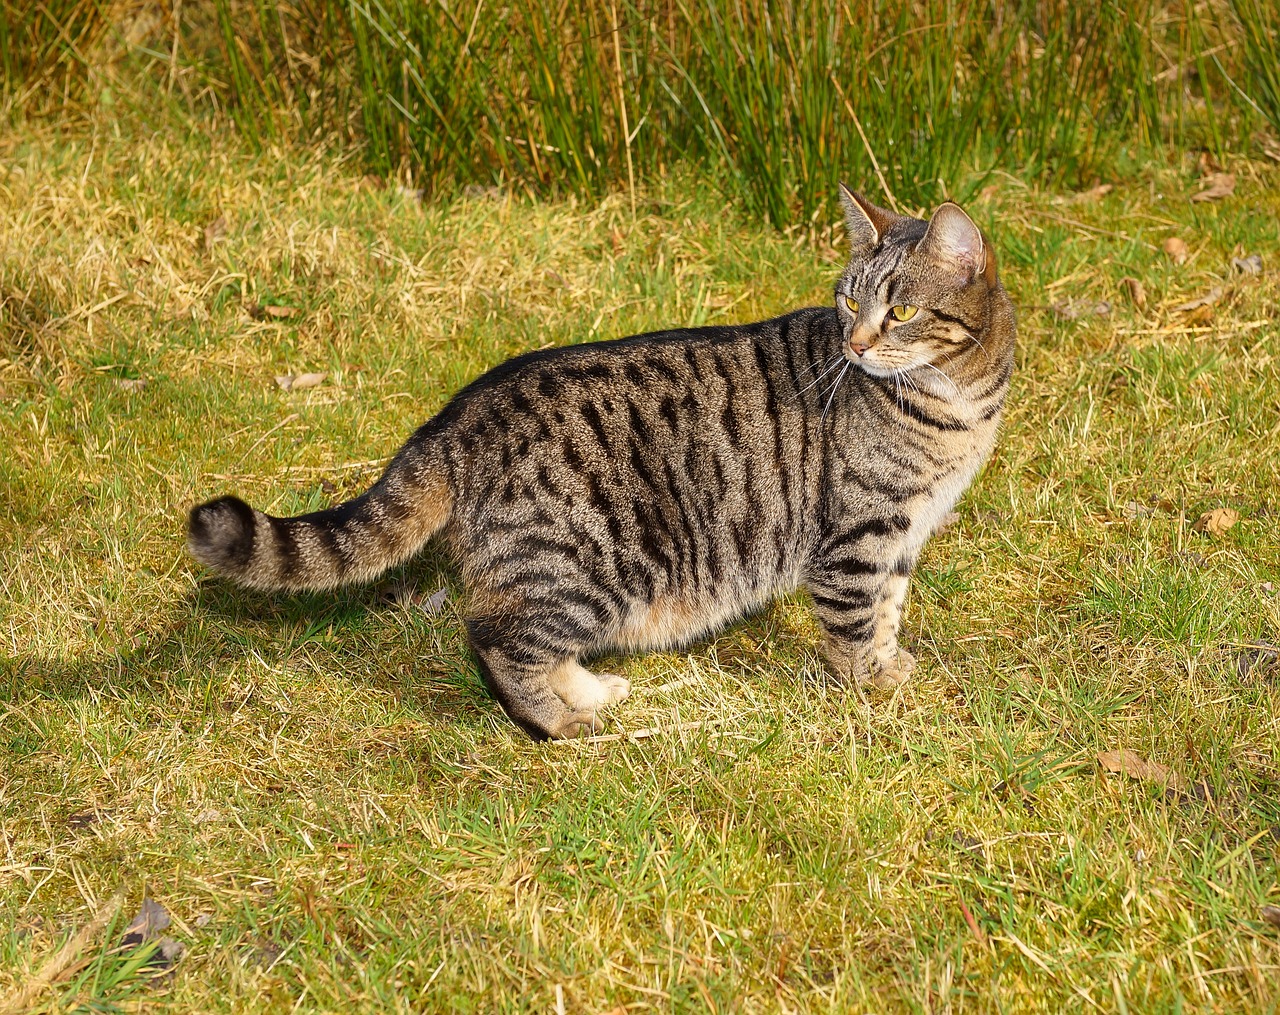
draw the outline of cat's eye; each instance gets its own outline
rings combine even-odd
[[[850,311],[856,315],[859,310],[859,302],[851,296],[846,295],[844,298],[845,304]]]
[[[913,305],[898,305],[892,307],[890,312],[895,320],[899,322],[904,322],[908,321],[916,315],[919,308]]]

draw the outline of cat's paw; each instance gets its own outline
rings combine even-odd
[[[603,730],[603,724],[594,711],[584,709],[566,713],[563,718],[546,731],[552,739],[571,739],[598,734]]]
[[[899,686],[907,681],[917,668],[917,662],[914,656],[906,650],[899,648],[896,653],[886,658],[877,659],[869,670],[867,682],[880,689],[891,689]]]
[[[629,695],[631,690],[629,681],[625,678],[615,674],[604,673],[595,675],[602,686],[604,697],[600,704],[605,705],[615,704],[624,701]]]

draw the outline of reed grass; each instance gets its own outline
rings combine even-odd
[[[0,0],[0,115],[5,115],[15,106],[21,106],[33,96],[42,93],[48,98],[68,100],[83,78],[82,71],[90,64],[89,53],[108,25],[107,14],[100,0],[44,0],[35,4],[24,0]]]
[[[389,0],[343,4],[315,0],[297,24],[324,24],[301,48],[348,54],[346,76],[330,89],[358,103],[370,163],[379,170],[398,170],[431,193],[492,184],[592,195],[658,175],[681,159],[705,164],[750,214],[784,228],[829,213],[837,179],[846,178],[890,203],[921,207],[947,196],[970,197],[993,167],[1054,184],[1077,186],[1120,171],[1137,147],[1192,141],[1225,152],[1239,116],[1229,99],[1254,93],[1256,60],[1221,44],[1223,35],[1248,34],[1244,23],[1156,0],[1092,5],[1061,2],[934,0],[920,2],[784,0],[534,2],[515,0],[501,7],[479,0],[458,7]],[[234,75],[227,96],[261,123],[279,102],[262,89],[242,88]],[[260,30],[257,78],[282,73],[286,51]],[[249,18],[266,0],[216,0],[228,25]],[[1246,84],[1232,91],[1229,73]]]
[[[1266,0],[1231,0],[1231,11],[1239,28],[1239,54],[1249,88],[1236,87],[1237,92],[1270,123],[1276,131],[1280,132],[1280,10]],[[1219,63],[1218,68],[1225,78],[1229,76]]]
[[[229,110],[239,132],[254,142],[335,137],[357,142],[368,167],[436,195],[492,185],[545,194],[594,196],[664,177],[677,162],[697,162],[749,215],[786,229],[829,217],[836,181],[844,179],[889,203],[921,208],[948,196],[970,198],[993,168],[1036,182],[1072,188],[1123,175],[1139,160],[1172,144],[1208,146],[1219,157],[1246,146],[1260,120],[1280,121],[1277,15],[1261,0],[1213,0],[1201,6],[1157,0],[1076,5],[1062,0],[843,0],[721,0],[705,4],[685,0],[480,0],[427,4],[409,0],[216,0],[210,5],[175,5],[157,24],[160,42],[134,41],[143,81],[186,68],[189,103]],[[110,25],[118,36],[134,31],[140,7],[127,1],[60,0],[31,11],[9,0],[0,34],[6,96],[54,95],[47,82],[92,64],[81,41]],[[172,61],[144,59],[172,49]]]

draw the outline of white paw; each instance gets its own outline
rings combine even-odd
[[[605,696],[601,702],[602,705],[615,704],[624,700],[630,695],[630,683],[626,678],[613,674],[598,674],[597,677],[601,685]]]

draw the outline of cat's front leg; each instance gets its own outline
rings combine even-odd
[[[810,567],[806,582],[824,633],[823,655],[832,674],[840,680],[890,688],[904,682],[915,668],[915,657],[898,645],[897,634],[913,557],[896,553],[897,547],[863,545],[856,555],[845,555],[821,561]],[[890,567],[879,562],[886,558],[894,562]]]
[[[873,647],[870,665],[872,682],[881,687],[896,686],[906,681],[916,668],[916,657],[899,645],[898,637],[912,561],[905,559],[897,562],[882,585],[874,616]]]
[[[813,600],[815,611],[823,630],[822,654],[831,675],[844,684],[865,683],[873,681],[873,658],[878,604],[884,577],[877,566],[856,562],[840,561],[835,563],[827,562],[810,569],[805,585]]]

